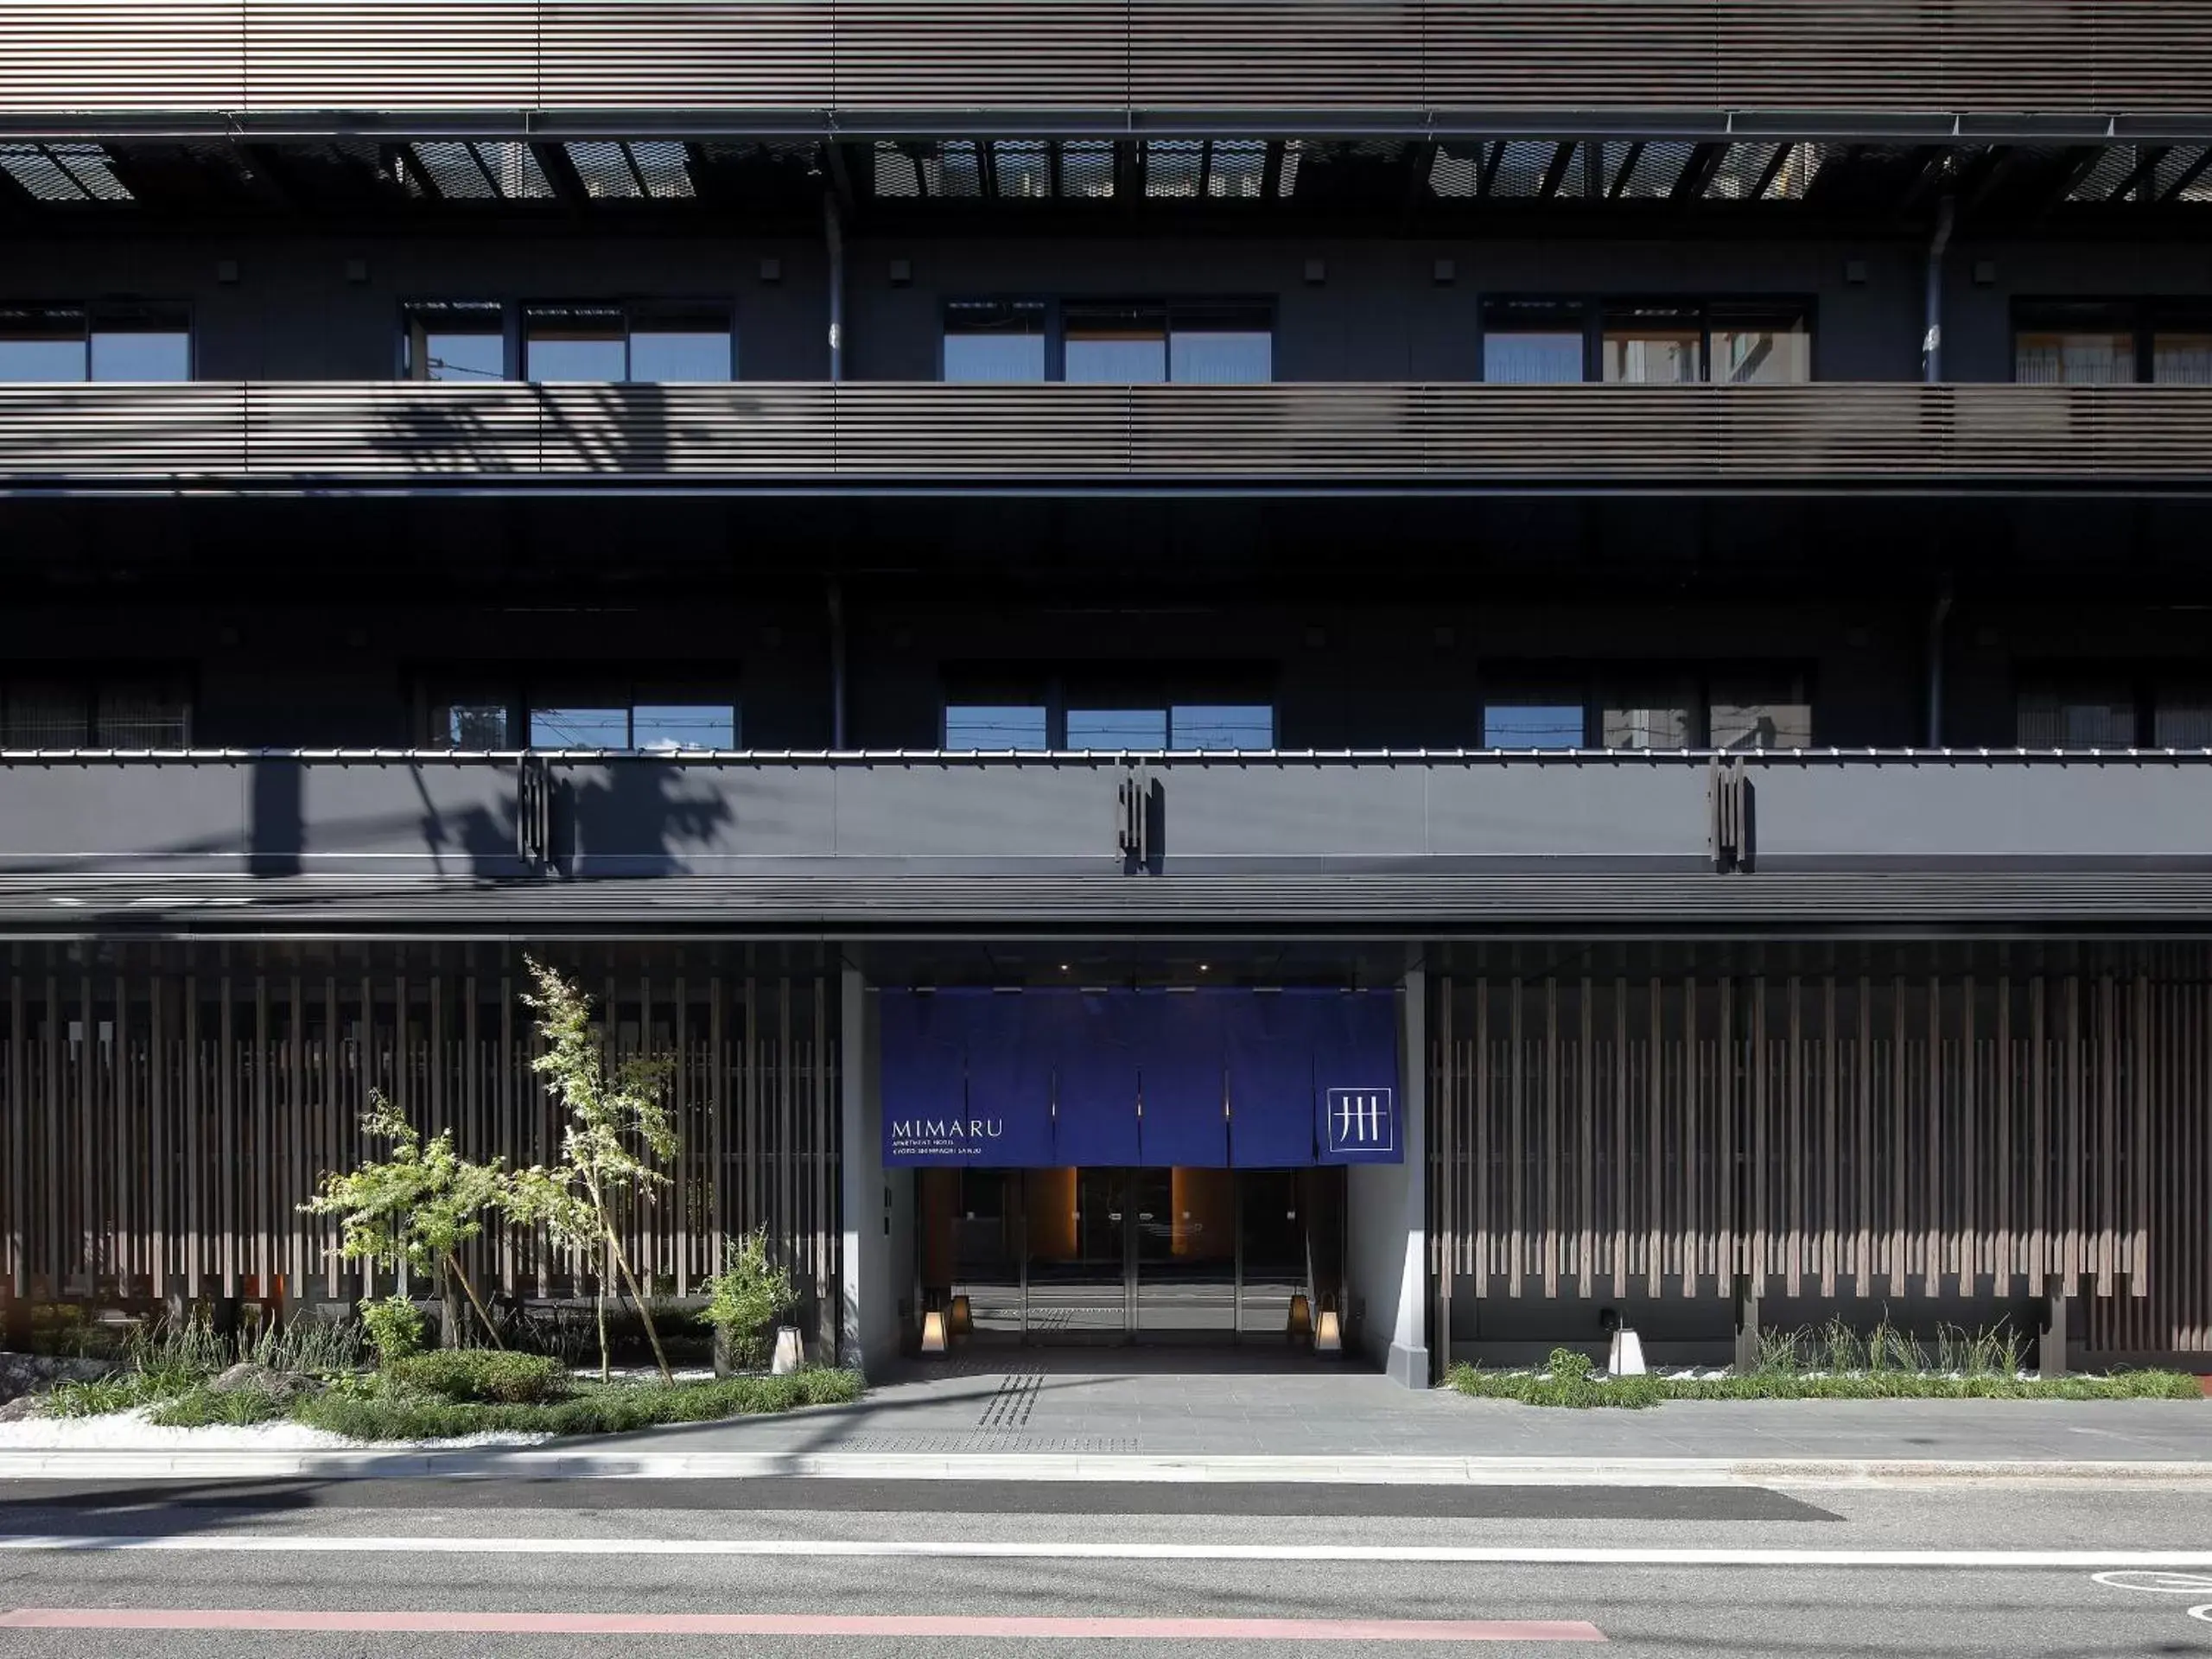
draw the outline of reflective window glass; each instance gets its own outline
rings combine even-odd
[[[1674,311],[1628,311],[1608,315],[1601,344],[1601,378],[1610,384],[1694,384],[1704,379],[1702,329],[1695,321]]]
[[[1168,747],[1168,711],[1164,708],[1094,709],[1070,708],[1066,718],[1066,747],[1071,750],[1163,750]]]
[[[1046,311],[1039,302],[958,302],[947,307],[944,345],[943,379],[950,383],[1020,384],[1042,382],[1046,377]]]
[[[658,752],[734,749],[737,746],[734,708],[726,704],[639,704],[633,709],[630,746],[641,751]]]
[[[518,747],[512,742],[509,706],[503,698],[486,696],[461,696],[439,701],[431,711],[429,741],[432,746],[467,750],[501,750]]]
[[[945,710],[944,747],[948,751],[1045,750],[1050,747],[1047,708],[1040,703],[963,703],[948,705]]]
[[[0,745],[11,748],[78,748],[88,743],[87,698],[82,683],[33,679],[10,683],[0,692]]]
[[[1580,748],[1586,741],[1585,710],[1581,702],[1549,699],[1491,702],[1484,709],[1483,746],[1487,748],[1513,750],[1568,750]]]
[[[1169,747],[1182,751],[1253,751],[1270,749],[1274,746],[1273,708],[1261,704],[1177,704],[1170,709]]]
[[[485,382],[505,378],[505,347],[502,308],[496,303],[427,302],[409,306],[406,315],[405,372],[408,378],[422,381]]]
[[[1716,308],[1711,324],[1712,378],[1719,384],[1803,384],[1811,381],[1811,334],[1802,315],[1758,315]]]
[[[2137,743],[2137,714],[2134,694],[2125,686],[2086,685],[2054,688],[2034,688],[2022,692],[2018,708],[2018,745],[2031,749],[2076,749],[2129,748]]]
[[[175,688],[153,681],[117,681],[98,684],[93,699],[93,742],[98,747],[181,749],[189,745],[189,706],[183,696]]]
[[[629,728],[630,709],[626,706],[562,706],[531,709],[529,720],[529,745],[534,748],[622,749],[630,747]]]
[[[1224,304],[1176,307],[1172,315],[1170,342],[1170,378],[1178,383],[1206,385],[1264,384],[1272,380],[1272,315],[1265,306]]]
[[[2162,691],[2156,701],[2153,743],[2159,747],[2198,749],[2212,747],[2212,688],[2194,687],[2185,690]]]
[[[1602,746],[1608,749],[1676,749],[1688,747],[1691,741],[1691,710],[1685,700],[1672,696],[1624,696],[1609,701],[1602,711],[1600,728]]]
[[[2156,384],[2186,385],[2212,385],[2212,332],[2159,332],[2152,339],[2152,378]]]
[[[632,318],[626,378],[637,383],[724,383],[734,378],[734,337],[726,315],[645,313]]]
[[[2136,346],[2132,331],[2101,329],[2091,331],[2038,331],[2020,333],[2016,338],[2016,382],[2025,385],[2094,385],[2132,383],[2136,378]]]
[[[1533,385],[1579,383],[1585,378],[1584,340],[1580,331],[1503,331],[1486,333],[1484,339],[1484,378],[1497,384]]]
[[[182,382],[191,378],[191,339],[188,319],[180,311],[152,310],[94,314],[90,336],[90,375],[94,381],[126,382]]]
[[[1167,332],[1165,309],[1158,307],[1070,306],[1065,315],[1065,378],[1071,383],[1135,384],[1163,382],[1167,378]]]
[[[1714,686],[1709,708],[1707,742],[1716,749],[1785,749],[1813,747],[1810,703],[1790,692],[1722,684]]]
[[[626,331],[623,311],[614,307],[530,307],[524,316],[525,378],[533,382],[613,383],[623,380],[627,373]]]
[[[88,378],[87,321],[83,310],[67,308],[0,308],[0,382],[79,382]]]

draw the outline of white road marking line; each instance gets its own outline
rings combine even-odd
[[[2093,1580],[2106,1586],[2156,1593],[2192,1594],[2212,1591],[2212,1575],[2193,1573],[2106,1571],[2093,1574]]]
[[[0,1552],[364,1554],[397,1554],[604,1557],[899,1558],[1646,1567],[2134,1571],[2212,1571],[2212,1550],[1968,1549],[1529,1547],[1418,1545],[1175,1543],[938,1540],[653,1539],[616,1537],[442,1537],[207,1535],[29,1535],[0,1537]]]

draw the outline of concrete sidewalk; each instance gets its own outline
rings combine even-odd
[[[1369,1370],[1270,1351],[969,1351],[938,1365],[907,1365],[855,1405],[530,1448],[365,1451],[0,1452],[0,1478],[310,1473],[536,1473],[678,1476],[798,1475],[993,1478],[1490,1481],[1620,1480],[1668,1484],[1792,1478],[1785,1471],[1817,1465],[1827,1478],[1850,1479],[1957,1474],[1965,1465],[2012,1477],[2212,1479],[2212,1402],[1763,1402],[1672,1403],[1645,1410],[1558,1411],[1397,1387]]]
[[[1676,1402],[1645,1410],[1554,1411],[1437,1390],[1409,1391],[1360,1366],[1267,1351],[971,1351],[934,1366],[908,1363],[856,1405],[811,1414],[665,1430],[632,1440],[696,1452],[789,1452],[919,1455],[1034,1452],[1086,1456],[1789,1460],[1808,1459],[1967,1461],[2212,1461],[2212,1402],[1933,1401]]]

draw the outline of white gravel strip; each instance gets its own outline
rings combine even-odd
[[[283,1419],[254,1425],[214,1425],[188,1428],[156,1426],[149,1421],[153,1407],[142,1407],[122,1413],[88,1417],[35,1418],[0,1425],[0,1451],[298,1451],[347,1449],[365,1444]],[[464,1449],[480,1446],[540,1445],[553,1438],[546,1434],[491,1433],[441,1440],[372,1443],[410,1449]]]

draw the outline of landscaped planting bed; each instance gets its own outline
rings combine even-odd
[[[1462,1394],[1548,1407],[1640,1408],[1675,1401],[1953,1399],[2018,1400],[2204,1399],[2198,1379],[2177,1372],[2151,1370],[2044,1378],[2022,1370],[2023,1343],[2013,1333],[1947,1331],[1939,1337],[1932,1355],[1916,1340],[1884,1325],[1865,1338],[1838,1324],[1821,1331],[1772,1334],[1764,1342],[1759,1363],[1742,1373],[1606,1376],[1582,1352],[1559,1348],[1539,1370],[1493,1370],[1465,1363],[1452,1367],[1446,1384]]]

